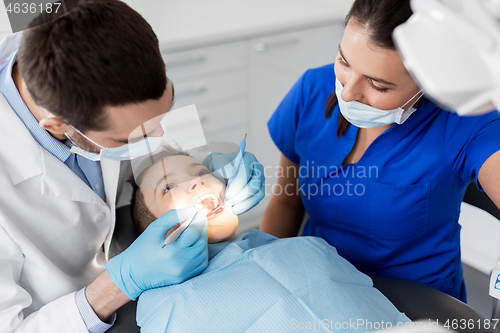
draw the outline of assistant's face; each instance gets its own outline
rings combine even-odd
[[[342,40],[339,46],[339,50],[335,63],[335,72],[336,76],[343,86],[341,97],[345,102],[356,101],[383,110],[389,110],[401,107],[410,100],[404,109],[408,109],[419,99],[415,95],[420,90],[407,71],[399,55],[396,50],[381,48],[371,43],[368,30],[351,19],[347,26]]]
[[[238,217],[232,212],[231,207],[224,205],[225,193],[225,185],[218,179],[211,175],[210,171],[192,157],[180,155],[175,155],[163,159],[149,168],[146,172],[140,184],[146,206],[157,219],[171,209],[177,209],[189,207],[202,208],[206,210],[209,229],[208,239],[210,243],[222,241],[234,235],[238,225]]]

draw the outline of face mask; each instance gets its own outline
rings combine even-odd
[[[76,128],[70,125],[73,129],[93,144],[101,148],[100,153],[95,153],[87,151],[77,146],[75,142],[65,133],[65,135],[73,144],[70,150],[70,152],[80,155],[92,161],[99,161],[104,158],[119,161],[130,160],[149,154],[151,154],[159,148],[161,144],[163,136],[157,137],[146,137],[136,142],[125,144],[121,146],[112,148],[104,147],[89,138]],[[163,127],[163,133],[165,133],[165,129]]]
[[[391,110],[381,110],[356,101],[346,102],[341,98],[341,94],[343,87],[339,80],[336,78],[336,94],[341,112],[345,119],[355,126],[362,128],[372,128],[391,124],[395,123],[400,124],[404,123],[416,109],[412,106],[407,111],[403,110],[405,106],[418,95],[422,96],[423,94],[421,90],[406,103],[401,107]]]

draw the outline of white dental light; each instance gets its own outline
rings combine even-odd
[[[412,0],[411,5],[414,13],[408,21],[395,29],[393,37],[406,67],[427,95],[442,106],[461,115],[470,115],[483,113],[500,108],[500,0]],[[490,295],[500,300],[500,258],[490,278]]]
[[[442,106],[461,115],[470,115],[484,113],[500,107],[500,0],[413,0],[411,3],[414,13],[407,22],[396,28],[393,35],[398,49],[408,70],[429,97]]]

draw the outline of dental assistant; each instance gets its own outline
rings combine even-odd
[[[189,227],[173,244],[161,249],[167,231],[193,213],[191,209],[170,212],[157,219],[127,250],[110,259],[111,241],[115,225],[115,210],[121,186],[130,175],[120,171],[127,164],[122,162],[130,134],[136,128],[151,119],[165,114],[173,105],[174,89],[167,76],[156,36],[147,22],[126,4],[117,0],[65,1],[70,11],[57,19],[46,14],[35,19],[31,28],[23,33],[9,36],[0,43],[0,136],[2,140],[0,149],[0,332],[59,332],[98,333],[106,331],[113,324],[116,310],[148,289],[179,283],[199,274],[206,268],[208,259],[206,227]],[[239,199],[233,198],[233,211],[238,214],[258,203],[263,195],[260,184],[263,180],[251,168],[259,165],[253,154],[245,153],[232,189]],[[202,226],[206,218],[201,215],[196,217]],[[246,183],[259,184],[249,188]]]
[[[367,275],[399,278],[424,283],[466,302],[466,296],[460,252],[460,207],[467,185],[473,180],[500,208],[500,113],[494,112],[482,116],[462,117],[442,109],[424,96],[405,68],[392,40],[393,29],[408,19],[412,13],[408,0],[356,0],[346,19],[346,29],[334,64],[307,71],[297,82],[283,100],[268,123],[270,134],[282,153],[280,166],[283,176],[278,179],[278,187],[284,190],[273,196],[262,221],[261,230],[279,237],[296,237],[305,210],[310,215],[302,234],[321,237],[337,248],[339,253]]]

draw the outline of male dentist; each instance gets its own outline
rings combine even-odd
[[[116,153],[127,143],[131,132],[143,123],[169,111],[174,97],[174,89],[167,77],[156,36],[146,21],[126,4],[117,0],[82,0],[64,16],[51,20],[50,14],[41,15],[24,34],[10,35],[0,45],[0,136],[2,140],[0,147],[0,333],[9,332],[104,332],[113,324],[116,310],[148,289],[178,283],[197,275],[207,267],[207,232],[203,228],[189,227],[172,245],[161,248],[166,231],[194,212],[187,210],[169,213],[160,218],[125,251],[109,260],[110,244],[115,225],[115,207],[119,182],[120,159]],[[264,195],[262,167],[252,154],[246,152],[231,190],[235,195],[232,201],[235,213],[242,213],[258,203]]]

